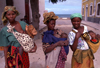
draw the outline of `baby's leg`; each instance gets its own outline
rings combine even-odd
[[[19,48],[19,53],[22,57],[23,51],[23,49],[21,45]]]

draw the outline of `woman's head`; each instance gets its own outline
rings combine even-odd
[[[82,15],[78,13],[73,13],[75,14],[72,14],[70,18],[72,23],[73,27],[76,29],[80,27],[80,24],[82,19]]]
[[[55,15],[54,12],[48,12],[50,13],[45,13],[43,14],[44,20],[43,19],[44,24],[46,24],[47,25],[49,30],[53,30],[55,26],[56,22],[56,19],[58,19],[58,16]]]
[[[52,19],[48,21],[47,22],[48,30],[54,30],[56,22],[56,20]]]
[[[7,22],[7,20],[11,21],[15,20],[15,19],[17,15],[18,17],[19,13],[14,6],[7,6],[4,8],[4,12],[2,14],[2,19],[4,26]]]

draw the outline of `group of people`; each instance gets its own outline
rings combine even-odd
[[[59,29],[55,29],[56,21],[58,18],[59,17],[55,15],[54,12],[43,13],[44,20],[42,21],[47,25],[48,29],[47,31],[43,33],[42,38],[42,43],[43,49],[45,56],[45,68],[64,68],[65,66],[65,61],[67,60],[67,56],[69,52],[69,45],[73,52],[71,66],[71,68],[94,68],[94,64],[93,61],[94,57],[94,53],[98,50],[100,43],[100,35],[98,35],[92,31],[88,31],[87,27],[86,26],[82,26],[80,25],[82,20],[82,15],[78,13],[76,13],[72,14],[70,18],[71,19],[72,27],[73,25],[72,30],[68,35],[66,33]],[[2,20],[4,25],[6,25],[7,24],[0,32],[0,46],[3,46],[4,50],[5,60],[5,68],[29,68],[30,64],[29,63],[29,58],[28,53],[32,53],[36,52],[37,46],[34,42],[31,41],[37,33],[35,29],[31,24],[31,26],[22,21],[16,21],[15,19],[19,14],[19,13],[14,6],[6,6],[2,15]],[[7,23],[8,21],[8,24]]]

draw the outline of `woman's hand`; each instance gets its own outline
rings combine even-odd
[[[65,40],[64,43],[66,47],[69,43],[69,40]]]
[[[59,41],[58,43],[57,41],[57,46],[67,46],[67,45],[66,41]]]
[[[36,52],[37,48],[36,44],[34,42],[34,46],[29,52],[29,53],[33,53]]]
[[[82,33],[81,32],[77,32],[76,34],[76,38],[77,38],[81,37]]]

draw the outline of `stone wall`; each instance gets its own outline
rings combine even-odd
[[[17,16],[16,20],[19,21],[20,21],[21,18],[24,18],[25,14],[25,0],[12,0],[14,1],[14,5],[19,12],[20,14],[21,15]]]

